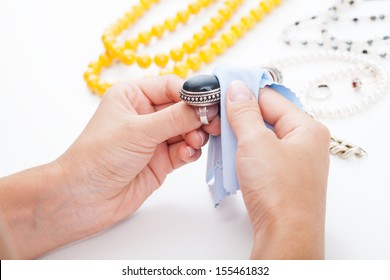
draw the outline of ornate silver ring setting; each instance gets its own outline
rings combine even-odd
[[[180,92],[180,98],[187,104],[192,106],[199,107],[198,110],[201,123],[206,125],[209,124],[207,117],[207,107],[219,103],[221,98],[221,92],[220,85],[218,80],[215,76],[211,75],[199,75],[190,78],[184,83]]]

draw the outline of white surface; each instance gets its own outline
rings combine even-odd
[[[136,1],[83,0],[42,0],[30,1],[0,0],[0,7],[0,101],[0,177],[53,160],[67,148],[82,130],[99,103],[99,98],[88,93],[82,78],[86,65],[103,51],[100,39],[102,31]],[[136,214],[112,228],[96,236],[67,246],[45,256],[46,259],[244,259],[249,256],[252,241],[250,224],[240,194],[226,200],[220,208],[214,209],[204,179],[206,159],[204,155],[198,162],[187,166],[169,176],[163,186],[150,197]],[[325,122],[334,134],[363,146],[370,154],[366,159],[345,161],[332,157],[329,179],[326,233],[326,258],[331,259],[390,259],[390,201],[389,150],[390,136],[388,122],[390,118],[390,97],[386,96],[369,110],[354,117]],[[215,62],[202,70],[209,73],[216,63],[225,62],[247,65],[262,64],[271,59],[297,51],[285,47],[278,41],[280,32],[284,26],[304,16],[309,16],[329,6],[333,1],[285,0],[283,4]],[[173,13],[179,5],[185,6],[189,1],[165,0],[137,25],[134,32],[149,26],[151,21],[164,18]],[[182,29],[175,35],[166,37],[165,43],[158,46],[165,49],[188,37],[198,23],[193,23],[192,29]],[[123,79],[144,75],[135,66],[129,70],[109,72],[106,77],[119,76]],[[384,1],[371,1],[369,5],[385,12],[390,12],[390,5]],[[206,20],[212,11],[208,11],[198,21]],[[248,7],[259,2],[253,0],[246,3]],[[152,54],[156,46],[149,49]]]

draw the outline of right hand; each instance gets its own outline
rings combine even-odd
[[[269,88],[260,89],[259,103],[248,88],[240,81],[234,81],[228,90],[227,107],[227,114],[229,122],[238,140],[237,161],[237,174],[243,197],[253,225],[255,244],[252,254],[252,258],[267,258],[271,259],[288,258],[323,258],[323,248],[327,178],[329,166],[329,146],[330,136],[327,128],[311,118],[282,96]],[[274,132],[265,126],[264,120],[275,127]]]

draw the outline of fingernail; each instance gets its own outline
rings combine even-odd
[[[201,142],[200,146],[203,146],[205,142],[205,138],[203,134],[204,133],[199,132],[198,135],[200,136]]]
[[[247,86],[243,82],[239,80],[236,80],[231,83],[229,88],[228,91],[229,99],[234,102],[239,101],[244,101],[251,100],[253,97],[253,95]]]
[[[187,146],[186,149],[188,154],[188,158],[190,158],[195,155],[195,151],[196,153],[195,149],[189,146]]]

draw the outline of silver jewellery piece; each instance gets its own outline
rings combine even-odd
[[[282,83],[283,81],[283,77],[282,72],[278,69],[274,67],[270,67],[266,66],[267,67],[261,67],[261,69],[263,69],[269,72],[269,73],[272,77],[274,81],[274,82],[278,83]]]
[[[212,105],[219,104],[221,97],[221,91],[219,82],[216,76],[212,75],[198,75],[192,77],[185,81],[180,91],[180,96],[181,100],[188,104],[192,106],[199,107],[198,110],[201,123],[205,125],[209,124],[207,116],[207,107]]]
[[[198,110],[199,115],[201,123],[204,125],[208,125],[209,123],[207,116],[207,107],[203,106],[204,107],[199,107]]]
[[[387,70],[383,65],[372,60],[365,56],[341,51],[314,51],[286,58],[270,63],[271,66],[282,72],[285,68],[293,66],[297,64],[318,63],[325,61],[337,61],[349,63],[351,65],[344,69],[328,72],[309,81],[300,88],[297,92],[297,96],[300,100],[303,106],[305,111],[317,118],[335,118],[344,117],[356,114],[367,109],[381,98],[388,88],[390,80]],[[329,97],[331,93],[335,94],[335,91],[330,89],[329,84],[338,80],[343,80],[349,82],[350,86],[360,97],[354,103],[331,108],[314,104],[313,100],[321,100]]]
[[[367,152],[361,148],[351,143],[345,141],[334,136],[331,136],[330,147],[330,152],[332,155],[336,155],[343,159],[346,159],[351,157],[354,156],[357,158],[361,158],[366,156]]]
[[[294,46],[329,49],[332,50],[340,50],[362,54],[382,59],[390,58],[390,52],[382,47],[390,42],[390,33],[386,27],[382,28],[388,32],[380,36],[368,38],[362,41],[355,41],[350,38],[338,38],[332,34],[329,29],[329,25],[333,25],[345,26],[345,24],[351,24],[351,31],[355,30],[360,23],[381,23],[390,22],[390,14],[381,13],[369,15],[352,17],[347,19],[341,17],[342,12],[362,3],[362,0],[347,1],[341,0],[325,12],[308,18],[297,21],[286,28],[282,34],[283,40],[286,45]],[[307,37],[303,39],[297,39],[292,36],[297,33],[306,34],[304,27],[312,29],[317,29],[320,40]]]

